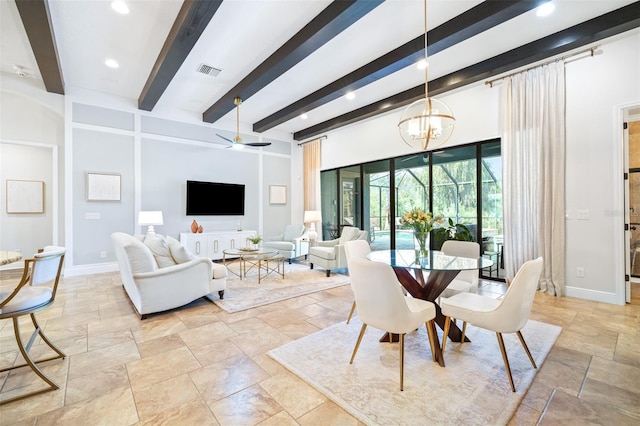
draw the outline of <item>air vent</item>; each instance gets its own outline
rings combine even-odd
[[[217,77],[221,71],[221,69],[216,68],[212,66],[204,64],[202,64],[198,67],[197,72],[205,74],[213,77]]]

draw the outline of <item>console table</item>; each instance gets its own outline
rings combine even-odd
[[[191,252],[195,255],[201,257],[206,257],[213,260],[221,260],[223,257],[224,250],[246,247],[251,245],[248,239],[257,236],[256,231],[250,230],[244,230],[242,231],[220,231],[197,233],[180,233],[180,242]]]

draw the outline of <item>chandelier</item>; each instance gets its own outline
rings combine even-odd
[[[452,135],[455,124],[455,118],[449,108],[445,103],[434,98],[429,98],[428,91],[427,40],[427,2],[424,0],[424,34],[425,46],[424,50],[425,72],[425,97],[414,102],[407,107],[402,114],[398,126],[402,138],[407,145],[425,151],[428,149],[433,149],[445,143]]]

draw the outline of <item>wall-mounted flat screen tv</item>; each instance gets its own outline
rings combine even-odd
[[[244,215],[245,195],[245,185],[241,184],[218,183],[212,182],[192,181],[188,180],[186,187],[186,215],[190,216],[201,215]]]

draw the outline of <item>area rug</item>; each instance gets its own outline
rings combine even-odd
[[[498,425],[508,423],[538,370],[534,369],[515,335],[504,335],[505,342],[517,392],[511,392],[495,333],[470,326],[466,330],[471,343],[464,344],[447,342],[444,368],[433,362],[425,326],[405,337],[405,362],[404,391],[399,391],[399,363],[398,344],[381,343],[377,340],[384,334],[373,327],[368,327],[353,364],[348,363],[361,327],[359,320],[355,318],[348,325],[343,322],[284,345],[269,352],[271,357],[315,388],[366,425]],[[560,327],[530,320],[522,332],[539,369],[561,331]]]
[[[261,279],[261,283],[258,283],[257,271],[253,270],[248,271],[246,278],[241,279],[233,273],[238,273],[238,263],[227,265],[230,271],[228,276],[226,289],[222,300],[215,300],[214,303],[227,312],[231,313],[249,309],[300,296],[348,284],[350,279],[347,275],[332,273],[330,277],[326,277],[325,270],[311,270],[307,264],[289,264],[285,261],[285,274],[284,278],[273,272]]]

